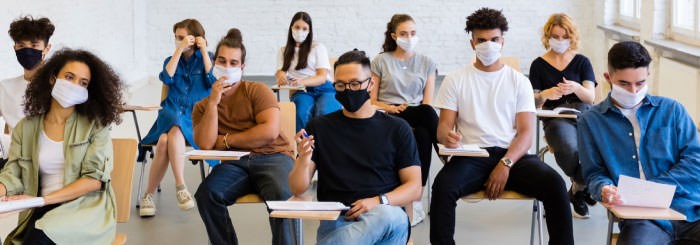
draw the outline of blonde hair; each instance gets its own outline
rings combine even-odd
[[[579,50],[579,33],[577,27],[569,16],[563,13],[558,13],[556,14],[552,14],[548,19],[543,28],[543,33],[541,41],[545,49],[549,49],[549,41],[551,34],[552,29],[556,26],[563,28],[566,32],[569,37],[570,41],[570,50]]]

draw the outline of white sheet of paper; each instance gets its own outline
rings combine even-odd
[[[44,199],[41,197],[33,197],[35,198],[31,198],[9,201],[0,201],[0,213],[3,213],[16,211],[30,208],[39,207],[44,205]]]
[[[249,152],[237,151],[227,151],[205,150],[194,150],[192,151],[186,152],[185,155],[190,156],[206,156],[227,157],[242,157],[247,155],[251,153]]]
[[[266,201],[268,208],[272,210],[280,210],[303,211],[327,211],[348,210],[348,207],[339,202],[326,202],[304,201]]]
[[[622,206],[652,207],[657,208],[669,208],[676,188],[676,186],[672,185],[662,184],[622,175],[620,175],[618,182],[618,192],[621,196],[623,202]]]

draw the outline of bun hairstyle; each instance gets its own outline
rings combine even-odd
[[[241,64],[245,64],[246,50],[242,40],[242,35],[240,30],[236,28],[231,28],[223,38],[219,42],[216,48],[214,57],[217,57],[220,47],[224,46],[230,48],[237,48],[241,50]]]
[[[392,52],[396,50],[397,44],[395,40],[391,36],[391,34],[396,32],[396,28],[402,23],[407,22],[405,21],[410,21],[414,22],[413,18],[409,15],[405,14],[395,14],[387,24],[387,28],[385,32],[385,40],[382,46],[384,52]]]

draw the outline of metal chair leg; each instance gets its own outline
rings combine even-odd
[[[537,219],[539,235],[539,245],[543,245],[544,243],[544,238],[543,219],[543,211],[541,203],[537,200],[535,200],[535,205],[537,209]]]
[[[536,198],[533,203],[532,217],[531,222],[531,228],[530,245],[534,245],[535,232],[537,219],[538,212],[537,203],[536,205],[537,201]]]
[[[608,228],[606,244],[609,245],[613,244],[612,243],[613,229],[614,219],[613,214],[609,211],[607,211],[608,223]]]

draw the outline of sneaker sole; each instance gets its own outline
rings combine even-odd
[[[590,218],[590,214],[582,215],[581,215],[572,210],[572,216],[579,219],[586,219]]]
[[[155,216],[155,212],[154,208],[153,210],[148,209],[144,210],[145,209],[140,209],[139,211],[139,215],[142,217],[150,217]]]
[[[191,210],[195,205],[194,206],[194,201],[191,200],[185,203],[178,203],[178,207],[183,211]]]

